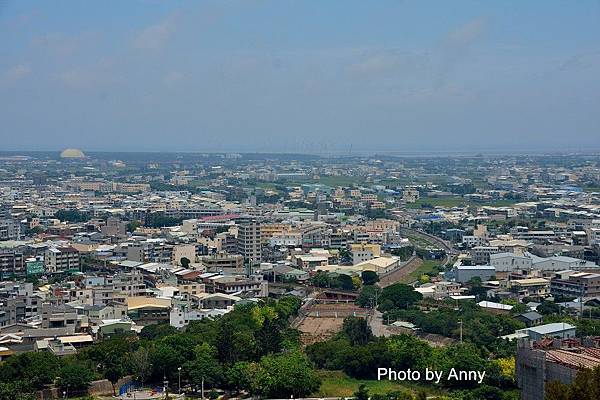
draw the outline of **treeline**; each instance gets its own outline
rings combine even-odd
[[[169,325],[156,325],[145,327],[139,336],[121,335],[105,340],[87,348],[72,356],[59,358],[47,352],[32,352],[16,355],[0,364],[0,399],[34,399],[34,392],[50,384],[55,384],[72,395],[82,395],[92,380],[106,378],[115,385],[121,377],[130,375],[143,384],[155,384],[160,387],[165,377],[175,389],[180,367],[182,385],[198,388],[203,379],[207,390],[218,388],[236,392],[243,391],[251,395],[276,398],[305,396],[319,389],[320,381],[308,359],[300,350],[298,331],[289,328],[288,320],[299,310],[301,301],[294,297],[285,297],[277,301],[269,301],[258,304],[252,303],[238,306],[231,312],[216,320],[193,321],[184,331],[179,332]]]
[[[485,352],[486,356],[503,357],[514,355],[515,351],[515,344],[498,337],[514,333],[514,331],[526,327],[523,323],[515,319],[510,315],[493,314],[483,310],[473,302],[448,300],[442,303],[437,302],[433,303],[424,300],[421,294],[415,291],[412,286],[404,284],[394,284],[382,289],[372,285],[364,285],[356,302],[359,306],[370,307],[377,303],[379,311],[383,312],[383,321],[407,321],[413,323],[423,332],[437,334],[456,339],[460,339],[461,323],[463,340],[477,346]]]
[[[54,217],[62,221],[66,221],[72,223],[87,222],[90,218],[87,213],[76,210],[69,210],[63,209],[57,211],[54,215]]]
[[[358,379],[377,379],[378,368],[390,368],[395,371],[418,370],[422,371],[427,368],[443,372],[446,378],[451,369],[470,371],[487,371],[482,385],[475,381],[442,379],[440,383],[442,387],[455,391],[450,398],[480,399],[484,398],[515,399],[515,384],[512,370],[504,368],[502,360],[489,360],[485,351],[470,343],[465,343],[435,348],[414,336],[405,334],[389,337],[374,337],[366,321],[360,318],[348,317],[344,322],[343,331],[327,341],[313,344],[306,348],[306,352],[316,367],[329,370],[342,370],[351,377]],[[470,397],[475,393],[494,393],[500,397]],[[432,384],[423,380],[423,384]]]
[[[145,227],[155,228],[159,228],[178,225],[183,221],[183,218],[168,217],[160,213],[151,213],[146,215],[144,223]]]

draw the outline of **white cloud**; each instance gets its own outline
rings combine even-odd
[[[20,64],[14,66],[3,72],[0,76],[0,84],[3,86],[11,85],[28,76],[31,72],[31,67],[26,64]]]
[[[175,17],[172,15],[167,17],[158,23],[147,27],[138,33],[133,39],[132,45],[136,48],[147,50],[153,50],[155,51],[164,48],[171,38],[175,29]]]

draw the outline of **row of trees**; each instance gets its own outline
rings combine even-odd
[[[444,376],[448,376],[450,369],[486,371],[485,384],[502,389],[514,389],[514,382],[512,372],[506,370],[498,360],[489,360],[485,351],[470,343],[456,344],[444,347],[435,348],[414,336],[404,334],[386,338],[373,336],[369,327],[363,318],[349,317],[344,321],[343,329],[341,333],[326,341],[313,344],[306,348],[306,352],[313,363],[319,368],[331,370],[342,370],[350,376],[359,379],[377,379],[377,368],[388,367],[396,371],[409,369],[422,371],[426,368],[444,372]],[[441,385],[451,389],[473,389],[480,385],[473,381],[442,380]]]
[[[496,357],[505,357],[515,355],[515,344],[498,337],[513,333],[517,330],[526,327],[523,323],[508,315],[492,314],[483,310],[472,302],[462,302],[458,308],[452,301],[448,301],[436,309],[426,312],[414,308],[410,309],[394,309],[386,312],[383,317],[390,320],[401,320],[408,321],[414,324],[423,332],[438,334],[459,340],[462,323],[462,336],[464,341],[474,344],[488,355]]]
[[[172,383],[178,382],[179,373],[183,384],[195,388],[204,380],[206,388],[222,388],[234,391],[243,391],[256,396],[275,397],[304,396],[316,391],[320,384],[319,379],[305,355],[300,351],[298,331],[289,328],[288,321],[300,308],[300,299],[286,296],[278,301],[268,301],[261,304],[250,304],[238,306],[231,312],[217,320],[193,321],[182,333],[167,325],[154,325],[144,328],[139,336],[121,335],[95,344],[70,357],[58,358],[47,352],[34,352],[19,354],[0,364],[0,398],[24,399],[33,396],[33,392],[53,383],[71,394],[82,394],[92,380],[106,378],[114,384],[121,378],[128,375],[143,383],[162,384],[164,377]],[[2,397],[3,392],[14,393],[13,397]]]
[[[424,298],[422,295],[414,290],[412,286],[400,283],[393,284],[382,289],[374,284],[376,282],[364,280],[363,276],[364,285],[356,303],[362,307],[372,307],[377,304],[379,310],[383,312],[409,308]]]

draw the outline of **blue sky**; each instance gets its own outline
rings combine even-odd
[[[169,151],[348,152],[351,146],[354,151],[528,151],[600,149],[600,1],[436,1],[380,0],[376,1],[222,0],[186,2],[153,0],[139,1],[0,1],[0,137],[3,150],[54,150],[74,146],[86,150]]]

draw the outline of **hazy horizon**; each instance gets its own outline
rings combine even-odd
[[[127,2],[23,1],[0,0],[0,86],[1,150],[56,152],[69,146],[89,151],[290,153],[332,155],[371,153],[492,153],[591,152],[599,150],[600,100],[600,1],[565,2],[547,1],[482,3],[471,1],[444,2],[389,0],[379,2],[347,1],[313,2],[293,0],[211,0],[195,2],[144,0]]]

